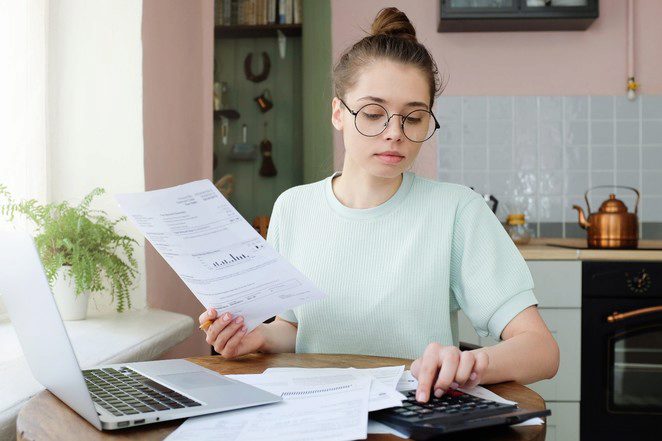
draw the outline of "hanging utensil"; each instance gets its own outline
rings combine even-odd
[[[230,159],[241,160],[254,160],[257,155],[257,150],[256,146],[252,144],[247,142],[247,128],[246,124],[243,124],[242,129],[242,143],[236,143],[232,146],[230,154]]]
[[[259,171],[259,175],[266,177],[272,177],[277,175],[277,171],[275,165],[273,161],[272,150],[272,144],[267,138],[267,121],[264,124],[264,138],[260,144],[260,149],[262,156],[262,164]]]

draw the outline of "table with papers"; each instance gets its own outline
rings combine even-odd
[[[368,412],[402,405],[405,396],[400,392],[417,388],[417,381],[403,365],[364,369],[351,368],[268,368],[261,374],[227,375],[229,377],[263,389],[283,397],[283,402],[205,416],[190,418],[168,437],[168,441],[197,441],[215,438],[211,434],[222,434],[225,441],[255,441],[278,440],[287,441],[324,440],[333,441],[364,439],[371,433],[388,433],[406,439],[405,435],[379,422],[370,420]],[[469,394],[506,403],[515,403],[479,386],[471,389],[459,389]],[[534,418],[521,425],[535,425],[544,423],[540,418]]]
[[[252,354],[229,360],[216,356],[192,357],[187,360],[224,375],[241,375],[243,379],[253,378],[256,383],[265,383],[265,379],[244,375],[284,371],[288,368],[334,368],[330,370],[317,369],[318,374],[307,378],[302,371],[297,371],[292,381],[279,380],[280,385],[270,385],[289,393],[284,401],[291,409],[307,400],[310,396],[307,388],[311,388],[321,375],[327,383],[324,390],[314,389],[314,393],[323,394],[324,399],[345,391],[351,394],[363,394],[359,403],[351,403],[352,409],[366,408],[360,415],[349,415],[331,407],[324,408],[324,412],[334,412],[336,422],[349,420],[353,426],[361,430],[361,434],[349,439],[360,439],[366,436],[369,441],[395,441],[399,439],[389,428],[371,424],[367,417],[367,410],[379,400],[383,400],[384,406],[389,399],[379,392],[381,386],[373,387],[376,381],[372,378],[368,389],[365,380],[357,379],[366,373],[391,388],[389,392],[396,396],[392,387],[400,369],[404,365],[404,373],[397,380],[396,392],[415,388],[415,379],[406,374],[412,360],[349,354],[302,354],[284,353],[279,354]],[[183,430],[201,420],[196,419],[171,421],[115,431],[100,432],[48,391],[43,391],[34,397],[21,409],[17,421],[17,441],[40,439],[68,439],[104,441],[129,438],[138,441],[160,441],[172,435],[181,436],[182,432],[175,433],[181,426]],[[244,414],[243,418],[220,420],[217,426],[210,425],[197,441],[208,439],[218,440],[237,439],[250,435],[257,438],[260,432],[264,435],[266,427],[270,427],[269,440],[287,439],[298,431],[296,420],[288,419],[296,427],[289,427],[281,421],[274,425],[272,410],[267,410],[271,405],[259,406],[263,422],[262,429],[242,429],[247,425],[246,420],[254,421],[246,410],[254,411],[259,408],[227,412],[211,415],[209,422],[215,417]],[[520,407],[535,410],[545,409],[545,402],[537,393],[515,382],[486,386],[485,391],[518,402]],[[507,431],[486,431],[481,433],[482,441],[530,441],[544,439],[546,431],[546,424],[510,427]],[[306,406],[305,424],[309,424],[321,408]],[[475,438],[468,432],[452,438],[459,440],[471,440]],[[307,434],[303,439],[310,440],[317,438]],[[331,405],[340,397],[335,397],[327,404]],[[303,397],[296,401],[289,399],[297,396]],[[344,385],[346,389],[336,389]],[[282,431],[274,432],[275,427]]]

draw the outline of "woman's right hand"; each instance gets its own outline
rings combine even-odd
[[[246,326],[241,316],[234,317],[228,312],[224,313],[221,317],[217,317],[217,312],[214,308],[210,308],[199,316],[199,323],[202,324],[208,320],[212,320],[212,323],[206,331],[206,342],[214,347],[215,351],[225,358],[229,359],[257,351],[261,347],[264,342],[264,336],[262,332],[262,324],[249,333],[246,333]]]

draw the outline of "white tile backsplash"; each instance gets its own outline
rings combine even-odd
[[[662,169],[662,144],[654,146],[642,146],[642,168],[645,170],[658,170]]]
[[[642,196],[642,204],[641,217],[644,222],[659,222],[662,217],[662,196]]]
[[[642,145],[653,145],[662,144],[662,119],[657,120],[643,120],[642,125]]]
[[[538,192],[541,198],[552,195],[563,195],[564,191],[564,173],[561,171],[542,171],[539,176],[539,183]]]
[[[586,190],[595,185],[627,185],[642,190],[641,206],[642,222],[662,222],[662,95],[641,95],[633,102],[622,96],[442,96],[437,102],[435,111],[442,127],[437,136],[439,179],[475,187],[477,191],[492,193],[507,206],[521,206],[530,222],[576,222],[576,213],[571,207],[574,202],[584,207],[583,195]],[[616,189],[617,196],[634,204],[634,199],[623,190]],[[604,194],[596,192],[595,203],[602,202]]]
[[[615,160],[614,158],[615,154],[613,146],[591,145],[590,148],[590,152],[591,170],[598,170],[607,171],[611,172],[615,167]]]
[[[662,194],[662,170],[644,170],[642,176],[642,192],[650,196]]]
[[[588,96],[571,96],[567,97],[563,97],[564,101],[564,108],[565,110],[564,115],[566,120],[584,120],[588,119]]]
[[[572,171],[579,171],[588,172],[589,168],[589,150],[587,146],[583,145],[581,146],[566,146],[565,151],[566,165],[566,169]]]
[[[590,99],[590,120],[612,120],[614,113],[614,105],[612,96],[591,96]]]
[[[614,179],[614,175],[613,171],[591,171],[590,175],[591,179],[591,186],[608,185],[613,185],[615,181]]]
[[[642,99],[642,114],[645,119],[662,119],[662,96],[646,95],[641,97]]]
[[[615,128],[616,136],[616,144],[623,144],[638,145],[640,141],[640,136],[639,121],[630,120],[626,120],[618,121],[617,119]]]
[[[512,146],[513,136],[513,125],[512,120],[490,120],[487,125],[488,129],[489,144],[488,147],[495,146]]]
[[[440,126],[438,137],[439,137],[439,145],[455,145],[462,146],[462,124],[460,120],[442,120],[439,122]]]
[[[591,131],[591,145],[614,145],[614,126],[613,121],[594,120],[596,121],[591,121],[590,129]]]
[[[447,97],[444,97],[436,102],[435,107],[436,111],[435,112],[440,123],[450,121],[460,121],[462,117],[462,97],[454,96]]]
[[[637,100],[633,101],[628,100],[625,95],[622,96],[614,96],[615,114],[615,119],[622,119],[639,120],[639,115],[640,101]]]
[[[465,120],[477,119],[481,119],[483,120],[487,119],[487,97],[483,96],[472,96],[470,97],[463,97],[462,102],[462,115]]]
[[[492,96],[488,98],[488,105],[489,119],[492,120],[512,120],[513,116],[513,97],[507,96]]]
[[[588,121],[584,120],[579,121],[568,121],[565,126],[565,141],[566,145],[574,146],[581,145],[588,145],[588,136],[589,130]]]
[[[563,106],[562,97],[558,96],[543,96],[539,98],[540,112],[540,121],[561,121],[563,118]]]
[[[480,145],[485,146],[487,143],[487,125],[486,120],[466,120],[465,118],[463,125],[463,145]]]
[[[533,96],[516,96],[514,101],[515,107],[515,120],[521,123],[525,121],[529,122],[533,121],[533,122],[537,121],[538,117],[537,107],[537,97]]]
[[[462,149],[463,155],[463,164],[465,170],[481,170],[484,174],[487,170],[487,147],[481,147],[467,146]]]
[[[508,171],[513,170],[513,150],[511,145],[504,146],[501,145],[489,146],[489,158],[488,169],[492,171]]]
[[[616,155],[616,170],[632,170],[639,171],[641,168],[640,157],[640,153],[641,149],[637,146],[627,145],[618,145],[615,147]]]

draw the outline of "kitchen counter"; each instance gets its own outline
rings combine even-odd
[[[662,240],[640,240],[638,245],[649,247],[661,248],[660,250],[647,250],[643,249],[633,250],[582,249],[563,248],[552,245],[577,246],[577,247],[586,246],[586,239],[542,238],[533,238],[527,245],[517,246],[525,260],[601,260],[662,261],[662,244]]]

